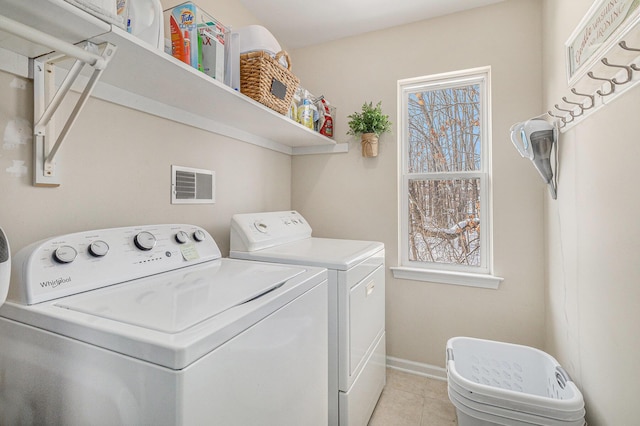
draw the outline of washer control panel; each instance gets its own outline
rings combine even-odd
[[[37,242],[21,250],[14,257],[13,266],[18,273],[18,282],[17,300],[24,304],[34,304],[77,293],[91,290],[200,263],[219,259],[221,255],[219,248],[209,233],[203,229],[194,225],[174,224],[105,229],[64,235]]]
[[[297,211],[281,211],[279,212],[251,213],[252,214],[237,214],[232,217],[231,228],[231,250],[236,251],[247,251],[249,252],[271,247],[285,243],[299,240],[311,237],[312,229],[304,218]]]

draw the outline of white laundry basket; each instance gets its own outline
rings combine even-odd
[[[449,397],[456,408],[459,426],[521,425],[568,426],[584,426],[584,401],[582,395],[568,375],[554,358],[542,351],[526,346],[465,337],[454,337],[447,342],[447,372]]]

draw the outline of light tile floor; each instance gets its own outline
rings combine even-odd
[[[428,378],[388,368],[386,385],[370,420],[369,426],[457,426],[455,408],[449,400],[447,393],[447,385],[446,381]]]

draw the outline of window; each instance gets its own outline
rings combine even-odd
[[[490,68],[476,69],[398,81],[400,168],[400,267],[393,268],[395,277],[495,288],[501,279],[491,276],[490,124]]]

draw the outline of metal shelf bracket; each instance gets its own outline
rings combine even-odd
[[[34,126],[34,186],[60,186],[60,177],[56,170],[55,158],[61,145],[92,92],[100,77],[117,49],[113,44],[105,43],[98,46],[85,41],[83,51],[91,55],[81,58],[74,54],[75,62],[51,99],[51,94],[55,88],[55,77],[56,63],[69,58],[68,54],[56,52],[34,59],[33,66],[34,90],[34,118],[38,120]],[[56,138],[52,119],[67,94],[86,65],[92,67],[93,71],[74,107]]]
[[[52,49],[53,53],[33,59],[34,97],[34,121],[38,120],[34,126],[34,186],[60,186],[60,181],[56,171],[54,159],[62,143],[101,75],[118,48],[110,43],[104,43],[98,46],[88,42],[77,45],[61,40],[37,29],[0,15],[0,29],[31,42]],[[93,72],[58,137],[54,137],[52,118],[66,95],[73,85],[85,65],[92,67]],[[76,60],[57,91],[50,102],[48,100],[55,87],[54,63],[70,58]],[[55,139],[55,144],[49,148],[49,141]]]

